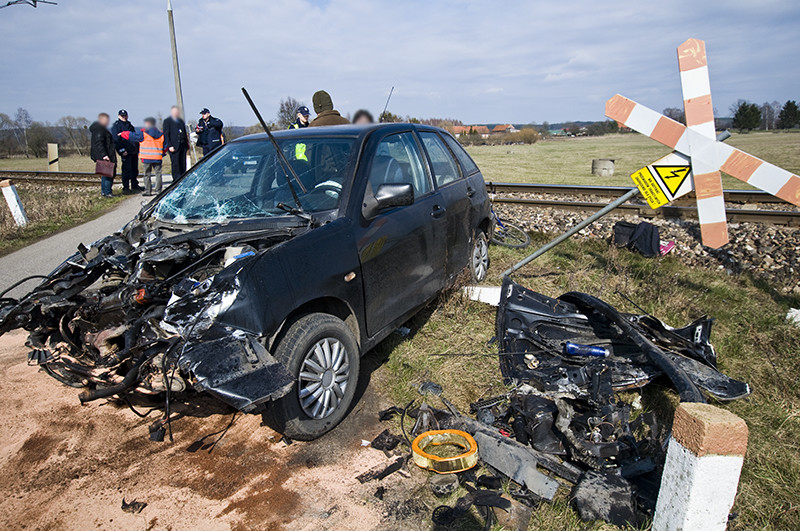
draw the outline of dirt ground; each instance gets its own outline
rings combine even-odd
[[[327,529],[417,529],[429,527],[430,510],[422,504],[409,503],[425,484],[422,471],[410,469],[392,475],[379,482],[359,483],[355,476],[389,459],[382,452],[361,446],[361,439],[371,440],[386,427],[378,423],[377,412],[387,406],[366,383],[370,376],[362,374],[360,400],[344,423],[316,442],[284,444],[273,430],[263,425],[261,415],[238,414],[210,398],[174,406],[179,416],[172,424],[175,442],[149,442],[148,427],[157,417],[158,411],[143,419],[124,406],[101,400],[81,407],[77,390],[61,385],[51,377],[26,364],[25,332],[15,330],[0,339],[0,424],[5,428],[0,444],[0,527],[8,529]],[[144,501],[147,505],[138,515],[121,511],[122,499]],[[387,489],[382,501],[375,497],[375,492],[380,485]]]

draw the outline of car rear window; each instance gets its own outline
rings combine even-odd
[[[455,155],[461,165],[465,175],[470,175],[479,171],[478,167],[460,144],[450,136],[444,134],[444,139]]]

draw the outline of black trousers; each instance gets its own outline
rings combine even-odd
[[[171,170],[173,182],[175,181],[186,172],[186,159],[187,151],[185,147],[181,149],[178,149],[174,152],[169,152],[171,163]]]
[[[137,177],[138,175],[138,154],[127,153],[129,154],[122,156],[121,171],[121,178],[124,191],[125,190],[139,188]]]

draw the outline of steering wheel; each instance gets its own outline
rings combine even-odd
[[[338,199],[340,193],[342,189],[342,185],[335,181],[329,180],[323,182],[319,184],[314,187],[314,191],[320,190],[327,196]]]

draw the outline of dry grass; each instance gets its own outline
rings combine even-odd
[[[0,159],[0,171],[4,170],[11,171],[48,171],[47,159],[43,158],[34,158],[15,157]],[[95,168],[95,163],[87,156],[82,157],[75,155],[59,157],[59,171],[66,172],[86,172],[93,173]],[[163,161],[162,171],[165,175],[171,173],[170,157],[166,156]],[[118,159],[117,174],[120,170],[119,166],[120,162]],[[143,173],[140,165],[140,175]],[[119,181],[119,174],[116,179]]]
[[[74,226],[93,218],[101,212],[120,201],[123,197],[106,198],[100,197],[99,182],[97,188],[82,186],[71,187],[65,186],[53,186],[37,184],[18,184],[17,189],[29,219],[29,224],[24,228],[17,227],[4,200],[0,206],[0,256],[13,251],[60,230]]]
[[[650,260],[624,250],[612,248],[602,241],[569,241],[524,268],[515,279],[524,285],[553,297],[574,289],[597,295],[623,311],[638,311],[615,292],[619,291],[671,325],[683,325],[704,314],[718,318],[711,338],[719,352],[720,368],[730,376],[748,381],[754,390],[750,398],[722,405],[746,419],[750,429],[750,441],[735,509],[740,516],[730,524],[732,529],[800,529],[800,520],[800,412],[800,330],[785,323],[787,309],[800,306],[800,297],[787,297],[746,276],[732,277],[721,271],[685,267],[676,256]],[[503,391],[496,356],[446,357],[435,354],[473,353],[486,354],[492,351],[485,344],[494,334],[494,308],[465,299],[455,291],[411,320],[412,336],[385,342],[376,350],[387,360],[373,375],[373,381],[399,405],[419,396],[414,388],[427,379],[443,385],[445,395],[464,411],[471,402]],[[569,506],[566,490],[553,504],[546,504],[536,510],[531,529],[587,529]],[[645,406],[669,415],[677,402],[672,390],[651,384],[644,396]],[[524,256],[525,252],[491,247],[493,276]],[[534,235],[534,246],[548,240],[548,235]],[[487,284],[499,284],[498,278],[489,278]],[[592,529],[611,528],[597,524]]]
[[[599,137],[589,137],[550,139],[530,145],[494,146],[471,146],[466,148],[482,170],[486,181],[589,185],[606,185],[633,186],[629,175],[668,153],[668,148],[642,135],[636,134],[616,134]],[[800,133],[779,133],[755,132],[747,134],[733,134],[727,143],[795,173],[800,173]],[[591,163],[593,158],[610,158],[616,160],[615,176],[608,178],[602,178],[591,175]],[[748,188],[746,184],[725,175],[723,181],[725,188]]]

